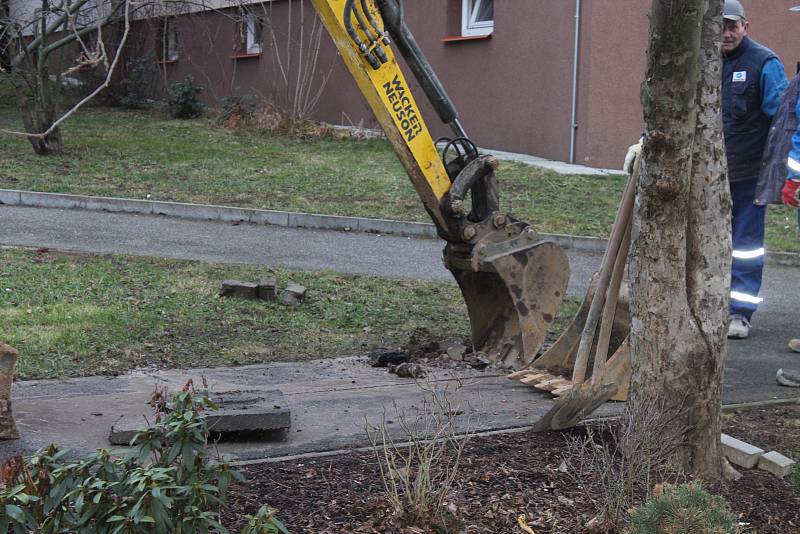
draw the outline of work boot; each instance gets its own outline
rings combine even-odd
[[[746,339],[749,335],[751,324],[746,318],[738,314],[732,314],[730,318],[727,337],[730,339]]]
[[[796,352],[800,353],[800,339],[791,339],[788,344],[789,349],[793,351],[794,352]]]
[[[784,369],[780,369],[777,371],[776,378],[778,384],[788,387],[800,387],[800,372],[790,371],[785,371]]]

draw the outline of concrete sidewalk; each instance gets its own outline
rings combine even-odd
[[[283,442],[243,442],[225,445],[223,449],[248,459],[365,445],[364,417],[376,423],[384,409],[391,413],[393,402],[408,412],[418,406],[422,396],[419,385],[368,367],[354,359],[292,364],[283,363],[235,369],[144,371],[115,378],[93,377],[61,381],[18,382],[14,389],[14,408],[24,439],[0,445],[0,455],[33,450],[52,441],[84,452],[105,444],[111,425],[120,417],[147,414],[145,403],[156,384],[169,384],[174,390],[191,378],[205,373],[212,386],[229,390],[281,389],[289,403],[295,423]],[[310,270],[330,269],[344,272],[453,282],[440,260],[441,244],[435,240],[355,233],[297,229],[115,213],[0,206],[0,245],[40,247],[89,253],[119,253],[229,263],[242,263]],[[797,318],[800,305],[792,288],[800,286],[800,273],[797,269],[773,264],[765,271],[764,302],[757,315],[751,339],[730,342],[725,374],[725,403],[739,403],[797,397],[800,391],[775,384],[775,371],[780,367],[800,367],[800,356],[786,349],[788,338],[800,336]],[[429,379],[454,391],[470,411],[474,430],[514,428],[531,424],[550,407],[550,397],[494,374],[471,371],[463,375],[434,372]],[[597,268],[602,254],[569,250],[571,274],[569,295],[581,297],[590,274]]]
[[[549,410],[553,402],[550,396],[492,371],[428,369],[428,376],[418,382],[390,374],[384,369],[369,367],[363,358],[351,357],[299,363],[280,363],[232,368],[141,371],[117,377],[90,377],[57,381],[29,381],[15,383],[13,409],[22,437],[19,441],[0,442],[0,457],[29,453],[52,442],[68,448],[75,454],[86,454],[98,448],[110,448],[108,438],[111,426],[122,418],[135,417],[143,423],[153,419],[152,409],[146,404],[156,387],[166,387],[173,392],[179,389],[191,378],[198,385],[204,376],[213,392],[281,390],[291,411],[292,425],[287,433],[218,443],[219,452],[234,455],[242,461],[312,453],[319,453],[368,446],[366,425],[377,425],[385,418],[387,428],[394,439],[401,441],[405,438],[398,420],[401,414],[411,419],[424,410],[426,392],[435,389],[452,397],[457,415],[455,421],[459,431],[482,432],[515,429],[532,425]],[[771,384],[759,384],[757,390],[740,387],[741,382],[726,380],[725,403],[736,404],[778,398],[792,399],[798,391]],[[592,415],[598,418],[620,412],[621,403],[608,403]],[[726,377],[736,376],[742,369],[727,368]]]

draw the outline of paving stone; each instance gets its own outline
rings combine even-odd
[[[294,284],[290,283],[280,294],[280,301],[284,304],[294,306],[301,304],[305,297],[306,292],[306,288],[298,284]]]
[[[467,350],[466,346],[462,344],[456,344],[449,347],[445,350],[450,360],[455,361],[462,361]]]
[[[732,437],[726,434],[722,434],[722,445],[723,453],[731,463],[749,469],[755,467],[761,457],[764,453],[764,450]]]
[[[269,276],[267,277],[263,277],[259,283],[257,291],[259,300],[273,301],[277,299],[277,293],[276,291],[277,281],[275,277]]]
[[[281,391],[233,391],[210,394],[210,398],[219,406],[219,410],[207,411],[206,418],[210,431],[220,436],[223,442],[226,433],[237,432],[251,432],[285,430],[291,427],[291,413]],[[128,445],[139,429],[147,427],[149,421],[155,418],[150,414],[147,419],[143,416],[124,417],[111,427],[109,442],[113,445]]]
[[[256,299],[258,296],[258,286],[253,283],[242,282],[237,280],[224,280],[221,284],[219,296],[224,297],[236,297],[250,299]]]
[[[298,284],[290,283],[283,291],[294,294],[300,301],[304,300],[306,293],[307,289],[303,286]]]
[[[767,471],[780,478],[784,477],[790,473],[795,462],[789,458],[775,451],[771,451],[762,455],[758,462],[758,467],[763,470]]]

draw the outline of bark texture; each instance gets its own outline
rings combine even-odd
[[[723,475],[719,423],[730,276],[730,204],[721,121],[721,22],[722,0],[653,0],[647,72],[641,93],[646,127],[642,172],[637,191],[631,257],[631,290],[632,408],[645,410],[655,401],[669,413],[662,423],[684,429],[685,442],[677,459],[686,471],[713,479]]]

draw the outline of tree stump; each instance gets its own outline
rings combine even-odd
[[[19,354],[17,350],[6,344],[0,342],[0,439],[19,439],[20,436],[12,414],[11,403],[11,395],[12,385],[15,367]]]

